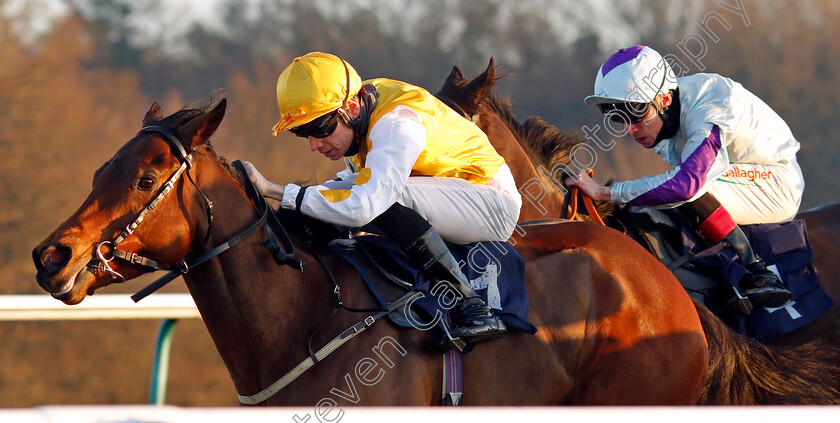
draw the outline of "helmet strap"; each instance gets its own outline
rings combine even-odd
[[[347,122],[354,132],[354,137],[353,142],[348,150],[343,156],[348,157],[358,154],[362,141],[366,138],[368,133],[371,114],[376,107],[379,94],[373,84],[366,84],[360,89],[359,93],[356,97],[360,107],[360,114],[354,119],[349,119],[349,114]]]
[[[671,93],[672,100],[670,105],[665,107],[657,107],[657,111],[663,120],[663,125],[658,134],[653,146],[656,146],[661,140],[673,138],[676,134],[680,127],[680,114],[681,108],[679,96],[679,88],[675,88]]]
[[[352,119],[351,118],[346,106],[343,106],[336,110],[342,120],[343,121],[348,124],[349,124]]]

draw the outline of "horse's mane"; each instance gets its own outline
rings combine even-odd
[[[570,163],[575,147],[589,142],[578,133],[569,133],[561,130],[556,126],[549,124],[540,117],[530,117],[522,123],[515,117],[511,109],[511,103],[509,98],[502,98],[492,91],[482,104],[482,110],[494,114],[501,119],[514,135],[520,145],[533,162],[536,168],[541,166],[551,173],[556,166],[564,166]],[[615,210],[616,206],[613,202],[595,201],[596,208],[601,216],[610,214]]]
[[[520,123],[512,113],[510,99],[501,97],[492,92],[483,104],[491,112],[498,116],[509,128],[536,165],[541,165],[550,170],[557,164],[563,165],[570,162],[573,149],[578,145],[587,143],[586,139],[577,134],[572,134],[562,131],[555,126],[549,124],[539,117],[532,117]]]

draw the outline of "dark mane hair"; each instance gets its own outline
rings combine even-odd
[[[331,241],[338,238],[342,235],[335,225],[305,215],[300,212],[281,208],[279,206],[274,211],[280,220],[286,227],[295,229],[291,232],[304,234],[300,242],[304,243],[311,249],[320,251]]]
[[[500,97],[492,92],[483,105],[502,120],[513,133],[523,148],[537,165],[542,165],[550,170],[556,165],[569,163],[573,149],[578,145],[587,143],[587,140],[578,134],[561,131],[558,127],[549,124],[540,117],[532,117],[520,123],[512,113],[510,99]]]
[[[296,212],[283,209],[278,206],[274,211],[282,221],[288,222],[290,228],[300,228],[306,235],[305,242],[312,247],[321,248],[328,242],[340,236],[335,226],[309,217]],[[173,128],[177,128],[186,124],[190,121],[207,113],[215,107],[222,98],[218,96],[206,104],[198,106],[189,105],[161,119],[157,125]],[[201,146],[201,150],[196,150],[195,154],[211,154],[241,185],[245,185],[247,176],[238,171],[223,157],[217,155],[209,140]],[[304,185],[303,181],[297,184]]]
[[[570,163],[575,147],[589,143],[581,134],[562,131],[556,126],[548,123],[540,117],[532,117],[522,122],[518,121],[511,111],[511,103],[509,98],[503,98],[492,92],[482,104],[482,111],[494,114],[500,118],[511,131],[523,149],[537,167],[542,166],[550,173],[557,166],[564,166]],[[613,202],[593,201],[600,215],[604,216],[612,213],[617,206]]]

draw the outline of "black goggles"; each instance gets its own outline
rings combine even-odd
[[[317,138],[324,138],[332,134],[338,126],[340,116],[337,110],[324,116],[316,119],[311,122],[289,129],[290,132],[299,137],[306,138],[311,136]]]
[[[601,112],[614,122],[625,124],[639,123],[639,122],[643,121],[648,114],[651,103],[627,102],[621,102],[619,103],[602,103],[598,105]]]

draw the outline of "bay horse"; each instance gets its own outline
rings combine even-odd
[[[342,302],[359,309],[376,307],[356,271],[347,263],[331,254],[319,257],[312,241],[328,229],[320,222],[285,210],[276,214],[292,246],[286,246],[304,270],[278,265],[264,243],[270,234],[262,223],[261,206],[247,195],[243,178],[215,153],[209,139],[224,118],[225,99],[200,108],[182,110],[166,117],[155,102],[142,120],[141,130],[95,172],[91,192],[79,209],[33,250],[37,282],[46,291],[65,304],[76,304],[101,287],[132,279],[155,268],[174,269],[182,275],[241,398],[255,395],[308,357],[307,338],[317,347],[367,317],[336,306],[332,278],[338,283]],[[837,373],[822,371],[818,375],[778,366],[790,364],[774,350],[757,350],[698,310],[670,273],[636,243],[616,231],[590,223],[552,220],[526,225],[516,245],[526,259],[527,288],[531,296],[529,320],[539,328],[535,336],[515,332],[480,346],[464,357],[465,404],[686,404],[729,401],[733,398],[770,403],[836,403],[838,384],[818,395],[812,391]],[[259,402],[263,405],[316,405],[329,411],[340,405],[436,405],[441,397],[441,360],[432,331],[402,330],[384,321],[375,323],[298,377],[282,391]],[[738,349],[739,354],[759,353],[777,379],[794,381],[779,388],[741,378],[730,384],[733,369],[750,370],[752,359],[710,368],[708,350],[718,348],[722,343]]]
[[[513,171],[524,198],[521,215],[520,222],[532,217],[566,217],[570,212],[570,191],[563,186],[562,179],[576,173],[584,166],[572,162],[576,150],[589,142],[578,134],[567,133],[537,117],[519,122],[511,111],[510,102],[495,95],[492,90],[497,78],[492,58],[487,68],[479,75],[470,79],[465,78],[460,68],[454,67],[438,93],[439,97],[475,122],[487,135],[494,147],[502,154]],[[821,284],[836,303],[840,305],[840,267],[834,259],[840,252],[840,202],[800,213],[796,218],[806,220],[810,241],[815,253],[814,266],[818,271]],[[772,342],[776,345],[800,345],[816,339],[824,340],[840,348],[840,306],[836,305],[813,322]],[[597,213],[618,228],[624,225],[611,215],[617,208],[616,204],[604,201],[595,202]],[[588,220],[588,211],[581,205],[574,211],[579,219]]]

